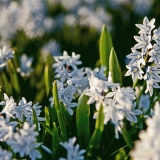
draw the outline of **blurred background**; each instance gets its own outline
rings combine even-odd
[[[144,16],[147,16],[150,21],[154,17],[156,20],[155,24],[157,29],[160,25],[160,0],[0,0],[0,49],[5,45],[13,49],[15,52],[13,61],[14,67],[18,68],[21,64],[23,54],[25,54],[31,58],[32,65],[30,64],[33,70],[30,75],[25,77],[24,74],[17,73],[21,90],[20,94],[30,100],[34,99],[45,104],[49,101],[43,100],[51,93],[46,94],[44,90],[45,86],[43,83],[44,79],[43,74],[46,64],[52,66],[53,60],[49,57],[60,55],[62,55],[64,50],[66,50],[70,56],[72,51],[81,55],[81,61],[83,62],[83,66],[94,68],[99,66],[98,59],[99,61],[99,41],[102,25],[105,24],[110,32],[115,50],[122,70],[122,74],[124,75],[126,71],[125,67],[127,63],[126,55],[131,53],[131,48],[135,45],[136,41],[134,40],[133,36],[138,34],[139,29],[135,27],[135,24],[142,24]],[[131,77],[124,77],[123,82],[124,86],[132,85]],[[49,72],[51,79],[52,83],[54,78],[52,67],[50,67],[48,72]],[[3,69],[1,73],[8,73],[7,69]],[[12,92],[16,92],[14,88]]]

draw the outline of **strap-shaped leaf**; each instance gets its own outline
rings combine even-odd
[[[66,127],[65,129],[64,121],[62,116],[62,112],[60,107],[58,94],[57,85],[56,81],[54,81],[53,88],[53,97],[56,111],[58,119],[58,120],[60,127],[61,134],[64,139],[68,139],[67,136]]]
[[[54,127],[53,131],[52,142],[52,159],[57,159],[58,157],[59,141],[58,134],[58,130],[55,123],[53,123],[53,127]]]
[[[91,157],[98,147],[99,147],[102,134],[104,127],[104,116],[102,103],[98,112],[98,116],[96,120],[96,123],[95,130],[91,138],[87,148],[87,157]]]
[[[50,85],[49,72],[49,68],[48,64],[45,65],[44,74],[44,80],[46,92],[47,96],[48,95],[50,90]]]
[[[72,127],[73,127],[73,123],[72,118],[68,111],[64,105],[62,101],[60,101],[60,104],[62,112],[65,117],[67,121],[69,126]]]
[[[87,145],[89,141],[90,137],[89,123],[90,109],[90,105],[87,105],[88,97],[89,96],[87,96],[83,94],[83,96],[82,94],[78,101],[78,104],[76,112],[76,120],[77,130],[78,138],[82,147],[82,148],[86,148]]]
[[[109,71],[111,72],[112,80],[114,83],[120,83],[122,86],[122,78],[121,71],[118,61],[116,54],[114,50],[114,48],[112,48],[111,51],[109,61]]]
[[[100,58],[101,66],[106,66],[107,68],[105,71],[106,76],[108,75],[109,67],[109,56],[111,51],[112,45],[112,40],[109,32],[108,31],[106,26],[104,25],[103,25],[100,38],[99,50],[100,54]]]
[[[11,61],[8,61],[9,70],[10,76],[10,78],[12,86],[18,94],[20,94],[20,90],[19,81],[18,80],[17,73],[14,66],[13,65]]]

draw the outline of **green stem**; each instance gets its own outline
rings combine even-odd
[[[58,119],[58,120],[60,127],[61,133],[63,137],[63,138],[67,140],[68,139],[67,136],[66,130],[63,119],[60,106],[59,101],[58,92],[57,88],[57,84],[55,80],[54,82],[53,87],[53,98],[55,103],[55,107]]]
[[[124,139],[126,143],[129,147],[131,149],[133,149],[134,145],[130,137],[125,125],[124,125],[122,129],[122,134]]]

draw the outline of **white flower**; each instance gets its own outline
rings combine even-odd
[[[146,74],[144,75],[144,79],[149,79],[147,80],[152,79],[153,79],[157,81],[158,82],[160,82],[160,76],[157,74],[160,74],[160,70],[159,66],[155,65],[157,66],[151,66],[153,67],[149,66],[148,66]]]
[[[143,76],[142,75],[144,72],[141,70],[139,65],[134,65],[136,66],[132,65],[126,65],[126,69],[127,67],[129,69],[125,75],[125,76],[129,76],[132,75],[132,79],[134,83],[138,77],[139,80],[140,78],[141,80]]]
[[[6,114],[6,118],[7,118],[9,122],[10,118],[10,117],[15,118],[14,115],[15,115],[15,111],[14,110],[16,106],[16,104],[13,98],[14,97],[10,97],[10,99],[4,92],[4,100],[6,101],[2,101],[0,104],[1,105],[5,105],[5,106],[1,112],[1,114]]]
[[[160,88],[160,87],[157,83],[157,81],[153,79],[150,79],[146,81],[147,85],[147,87],[145,91],[146,94],[149,90],[150,96],[154,95],[153,94],[153,88]]]
[[[151,30],[155,27],[154,22],[155,24],[155,19],[154,18],[149,22],[148,18],[146,16],[143,20],[143,25],[139,24],[136,24],[137,27],[140,28],[139,34],[143,33],[150,34],[151,34]]]
[[[127,109],[128,108],[123,108],[122,111],[123,112],[126,119],[131,122],[137,123],[137,119],[136,115],[138,115],[142,114],[142,111],[138,110],[140,109],[135,109],[136,105],[136,104],[137,103],[133,104],[131,110]]]
[[[67,159],[63,158],[58,159],[61,160],[84,160],[84,156],[82,155],[86,152],[85,151],[84,149],[80,150],[78,149],[80,148],[78,144],[75,146],[74,147],[75,140],[76,142],[76,137],[72,137],[74,138],[70,138],[68,142],[60,142],[60,143],[67,151]]]
[[[137,63],[140,65],[141,64],[145,65],[145,62],[143,58],[143,54],[142,53],[137,51],[135,48],[131,48],[131,49],[133,53],[130,54],[126,56],[128,59],[132,59],[131,60],[129,64],[130,65]]]
[[[28,117],[29,119],[32,115],[32,111],[31,108],[32,102],[28,102],[28,104],[26,100],[23,96],[22,99],[19,101],[18,106],[15,107],[16,117],[17,118],[19,118],[22,123],[23,119],[23,115],[27,118]]]
[[[159,65],[160,63],[160,46],[159,46],[156,44],[154,44],[153,49],[149,52],[149,56],[151,56],[149,60],[147,61],[149,62],[153,62],[153,60],[155,64]]]
[[[112,122],[115,127],[115,133],[117,139],[118,137],[118,132],[121,132],[121,128],[123,124],[124,114],[120,109],[121,109],[124,107],[120,105],[115,103],[112,99],[109,99],[105,98],[105,99],[102,103],[104,115],[104,124],[108,125],[107,124],[109,120],[111,120],[111,124]],[[99,106],[96,107],[97,111],[94,115],[93,118],[96,119],[98,115]]]
[[[1,146],[0,149],[0,160],[11,160],[12,156],[12,153],[7,151],[8,150],[2,150]]]
[[[62,82],[64,82],[69,79],[70,79],[69,72],[66,68],[65,69],[63,65],[61,72],[60,70],[55,76],[55,78],[60,78],[61,83]]]
[[[159,135],[160,129],[160,107],[159,102],[156,102],[155,106],[154,107],[154,114],[152,118],[148,118],[146,121],[147,126],[147,130],[145,131],[141,131],[139,135],[140,140],[137,141],[136,140],[134,149],[130,152],[131,157],[135,160],[159,160],[160,158],[160,133]]]
[[[148,36],[144,33],[142,33],[139,38],[139,36],[134,36],[134,39],[139,43],[135,45],[134,48],[137,49],[142,49],[143,53],[144,52],[148,51],[146,50],[152,48],[152,44],[150,43],[151,39],[151,36]]]
[[[1,115],[0,120],[0,141],[6,141],[7,139],[12,137],[13,133],[13,126],[6,123],[6,121]]]
[[[127,108],[127,109],[131,109],[131,108],[133,104],[133,100],[135,99],[135,95],[134,91],[131,87],[121,88],[119,86],[117,90],[113,92],[110,92],[105,96],[109,98],[109,97],[113,97],[114,95],[114,101],[123,106]]]
[[[157,30],[156,28],[153,33],[155,34],[153,36],[152,39],[155,40],[158,45],[160,45],[160,26]]]
[[[99,69],[100,68],[95,68],[93,72],[94,76],[98,78],[99,79],[103,80],[104,81],[108,80],[107,79],[104,73],[104,71],[107,69],[105,68],[107,67],[103,66]]]
[[[0,68],[5,66],[6,65],[6,61],[9,59],[13,58],[14,51],[11,51],[8,49],[7,48],[5,45],[2,50],[0,47]]]
[[[46,43],[43,47],[41,51],[44,55],[45,53],[44,57],[45,59],[47,54],[51,54],[53,56],[61,56],[60,45],[54,40],[50,40],[50,41]]]
[[[15,133],[12,138],[7,140],[7,144],[11,147],[14,152],[15,153],[19,153],[21,157],[27,156],[31,156],[29,157],[33,160],[36,160],[36,158],[41,158],[41,155],[39,151],[35,149],[41,145],[41,143],[36,143],[36,136],[39,134],[33,130],[35,130],[35,126],[29,127],[29,125],[26,121],[23,126],[23,129],[19,129],[18,132]]]
[[[20,59],[20,68],[17,68],[17,72],[20,72],[21,76],[29,76],[33,69],[31,67],[33,60],[33,58],[28,58],[26,54],[23,54]]]
[[[71,58],[65,50],[63,53],[63,56],[54,56],[54,58],[56,62],[56,63],[53,64],[53,68],[56,68],[56,72],[62,71],[61,70],[63,66],[68,67],[70,66],[74,69],[78,68],[77,67],[77,65],[83,64],[81,63],[83,62],[79,61],[80,56],[79,54],[77,55],[73,52],[72,51],[72,56]]]

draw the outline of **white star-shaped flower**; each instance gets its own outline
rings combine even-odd
[[[143,25],[139,24],[134,24],[139,28],[140,28],[139,34],[146,33],[147,34],[151,34],[151,30],[155,27],[154,22],[155,24],[155,19],[154,18],[149,22],[148,18],[146,16],[143,20]]]
[[[143,58],[143,54],[142,53],[137,51],[135,48],[131,48],[131,49],[133,53],[130,54],[126,56],[128,59],[132,59],[131,60],[129,64],[130,65],[137,63],[140,65],[141,64],[145,65],[145,62]]]
[[[153,62],[153,60],[155,64],[159,65],[160,63],[160,46],[159,46],[156,44],[154,44],[153,49],[149,52],[149,56],[151,56],[149,60],[147,61],[149,62]]]
[[[156,41],[157,44],[160,45],[160,26],[157,30],[156,28],[153,32],[154,34],[152,37],[153,40]]]
[[[134,83],[138,77],[139,80],[140,78],[141,80],[143,76],[142,75],[144,72],[141,70],[139,65],[134,65],[136,66],[132,65],[128,65],[125,67],[129,69],[125,75],[125,76],[129,76],[132,75],[132,79]]]
[[[144,33],[143,33],[139,36],[134,36],[134,38],[138,43],[133,47],[136,49],[142,49],[142,52],[146,52],[148,48],[149,49],[152,48],[152,44],[150,43],[151,39],[151,36],[148,36]]]

